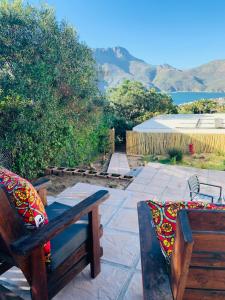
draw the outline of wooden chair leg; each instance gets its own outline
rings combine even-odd
[[[31,290],[32,300],[49,300],[48,293],[47,278],[45,260],[44,253],[42,248],[38,248],[32,252],[31,259],[31,269],[32,275]]]
[[[101,270],[100,263],[100,258],[101,254],[100,243],[99,226],[98,207],[98,206],[92,210],[93,211],[89,213],[89,222],[91,239],[90,243],[91,253],[90,261],[91,261],[90,265],[91,269],[91,277],[94,278],[99,274]]]

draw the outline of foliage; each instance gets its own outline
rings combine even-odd
[[[209,153],[202,153],[204,154],[187,155],[183,155],[183,159],[179,162],[175,160],[176,161],[172,161],[165,155],[158,155],[144,156],[143,159],[144,162],[156,162],[164,164],[175,164],[192,167],[197,168],[217,170],[225,171],[225,163],[224,156],[223,154]]]
[[[178,106],[178,109],[179,113],[192,113],[196,114],[203,113],[210,113],[221,112],[225,112],[225,104],[215,100],[204,99],[193,102],[184,104]]]
[[[183,155],[182,151],[180,149],[172,148],[173,149],[168,149],[167,153],[171,160],[175,160],[176,163],[176,161],[178,162],[182,161]]]
[[[80,163],[89,162],[98,152],[103,140],[106,141],[107,131],[107,126],[102,114],[101,101],[96,84],[95,62],[92,57],[92,52],[87,46],[79,42],[76,31],[64,21],[57,23],[53,10],[46,6],[37,9],[28,4],[24,5],[20,0],[9,1],[5,0],[0,0],[0,126],[1,130],[0,135],[1,148],[12,156],[13,170],[27,177],[33,177],[37,175],[38,171],[50,164],[73,166]]]
[[[123,83],[116,87],[109,90],[107,96],[108,101],[109,99],[109,106],[108,110],[111,114],[112,118],[112,123],[116,130],[116,135],[120,137],[123,141],[125,131],[130,129],[134,126],[158,114],[163,113],[177,113],[176,108],[173,104],[171,97],[165,94],[156,92],[154,89],[148,89],[140,82],[125,80]]]

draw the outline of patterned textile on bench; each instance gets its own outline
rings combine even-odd
[[[186,202],[182,201],[178,202],[168,201],[162,202],[147,200],[146,202],[150,208],[152,213],[154,224],[158,239],[159,239],[162,252],[167,260],[170,259],[173,249],[174,242],[175,238],[176,228],[176,219],[178,211],[182,209],[202,209],[225,210],[225,205],[218,205],[201,201],[194,201]]]

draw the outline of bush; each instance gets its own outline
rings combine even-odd
[[[157,92],[153,89],[146,88],[141,82],[126,80],[119,85],[109,90],[106,96],[109,102],[108,109],[109,119],[111,117],[112,125],[115,129],[117,140],[124,143],[126,135],[126,130],[131,130],[133,127],[142,122],[149,119],[154,116],[163,113],[176,113],[177,109],[174,105],[171,97],[165,94]]]
[[[177,162],[182,161],[183,157],[183,154],[181,150],[174,148],[170,149],[167,152],[170,158],[173,162],[175,161]]]
[[[49,165],[66,166],[72,166],[90,162],[100,151],[104,152],[106,146],[107,134],[106,123],[102,116],[102,107],[96,81],[96,70],[91,49],[79,41],[76,31],[65,22],[58,22],[52,9],[45,6],[39,9],[27,4],[21,0],[0,0],[0,133],[0,163],[6,165],[5,158],[9,157],[11,162],[10,169],[29,179],[38,176],[40,171]]]

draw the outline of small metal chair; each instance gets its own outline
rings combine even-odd
[[[188,184],[190,191],[190,195],[191,201],[203,199],[210,199],[213,204],[215,198],[217,201],[221,201],[222,199],[222,187],[220,186],[206,183],[200,182],[198,176],[196,175],[192,175],[188,180]],[[219,190],[219,196],[215,196],[203,193],[200,192],[201,185],[209,186],[218,188]]]

